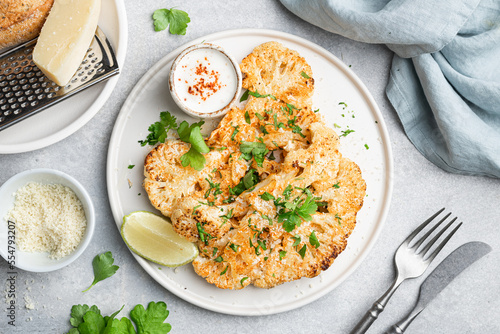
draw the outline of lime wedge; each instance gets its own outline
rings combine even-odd
[[[169,220],[147,211],[135,211],[123,218],[123,223],[121,227],[121,234],[125,242],[132,251],[142,257],[150,261],[169,267],[177,267],[188,263],[195,259],[198,255],[198,249],[196,245],[177,234],[174,230]]]

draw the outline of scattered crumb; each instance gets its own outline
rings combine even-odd
[[[25,295],[24,298],[25,304],[25,308],[29,310],[31,310],[35,309],[35,305],[34,303],[29,296]]]

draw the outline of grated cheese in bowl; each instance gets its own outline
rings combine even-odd
[[[11,268],[16,267],[20,269],[35,272],[47,272],[57,270],[68,265],[77,259],[85,250],[91,241],[95,227],[95,214],[92,200],[85,188],[72,176],[57,170],[45,168],[25,170],[15,175],[0,186],[0,254],[7,262]]]
[[[9,212],[7,220],[13,221],[16,225],[16,243],[19,250],[29,252],[48,252],[51,259],[59,259],[68,255],[74,251],[80,243],[84,235],[86,227],[86,218],[82,204],[74,192],[68,187],[58,184],[46,184],[31,182],[15,192],[14,208]]]

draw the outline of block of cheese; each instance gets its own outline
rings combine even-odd
[[[60,86],[65,86],[73,76],[82,62],[91,43],[96,30],[100,12],[101,0],[55,0],[50,13],[42,29],[38,40],[33,52],[33,60],[40,70],[49,78]]]

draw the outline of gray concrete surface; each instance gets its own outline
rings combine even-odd
[[[119,81],[109,100],[95,117],[76,133],[53,145],[33,152],[0,156],[0,184],[22,170],[39,167],[55,168],[75,176],[88,189],[94,201],[98,223],[93,240],[83,255],[68,267],[52,273],[32,273],[20,271],[16,287],[18,308],[15,328],[7,324],[7,306],[4,294],[0,294],[0,333],[63,333],[68,332],[71,306],[75,304],[97,304],[106,315],[124,306],[127,311],[137,304],[157,300],[165,301],[170,311],[168,321],[172,326],[172,333],[348,333],[371,305],[385,290],[394,277],[393,254],[400,243],[419,222],[441,207],[447,207],[465,223],[447,248],[446,253],[463,243],[476,240],[487,242],[494,248],[493,252],[469,268],[444,290],[410,326],[406,333],[412,334],[445,333],[500,333],[500,252],[500,180],[450,174],[439,169],[425,159],[407,139],[396,114],[384,93],[393,54],[384,46],[358,43],[324,31],[301,20],[289,13],[277,0],[232,1],[224,0],[174,1],[144,1],[126,1],[129,32],[127,59]],[[280,314],[255,317],[233,316],[207,311],[176,297],[153,280],[137,263],[122,240],[111,213],[106,190],[106,156],[113,125],[122,105],[135,84],[150,67],[175,48],[191,40],[212,33],[235,28],[260,28],[273,29],[297,35],[320,45],[348,64],[367,86],[380,108],[388,127],[394,156],[394,189],[392,202],[383,232],[370,253],[356,271],[331,293],[304,307]],[[404,283],[395,294],[384,312],[367,333],[381,333],[411,309],[417,297],[419,284],[423,281],[421,277]],[[188,12],[192,20],[184,37],[153,32],[151,16],[155,9],[175,7]],[[114,277],[100,283],[87,293],[80,293],[93,279],[91,262],[95,254],[111,250],[120,269]],[[0,288],[6,284],[8,265],[0,259]],[[34,309],[27,308],[31,302]]]

